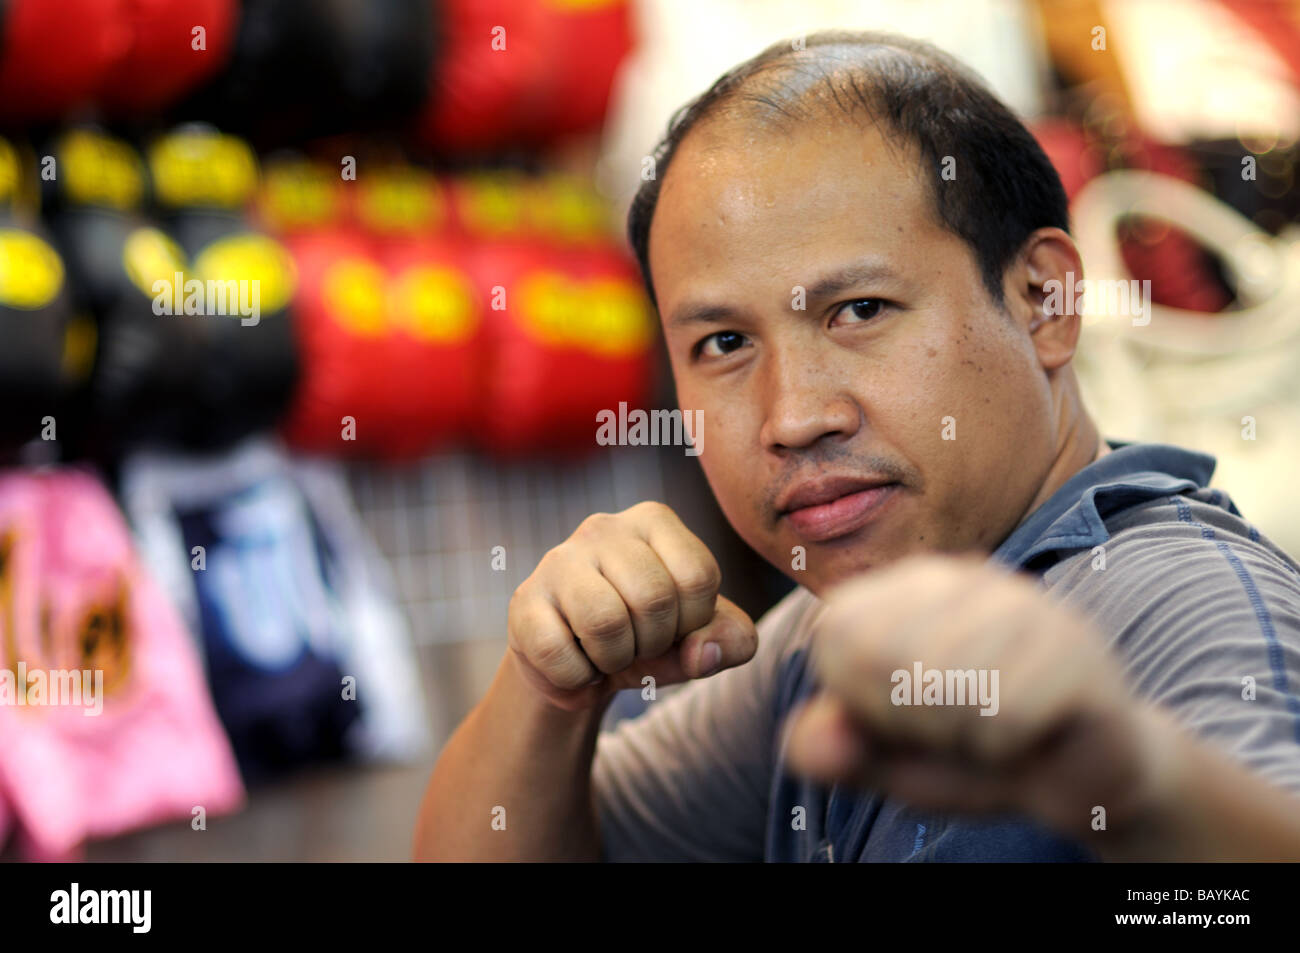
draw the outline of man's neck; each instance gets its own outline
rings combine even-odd
[[[1056,455],[1036,495],[1022,516],[1023,520],[1054,495],[1073,475],[1111,451],[1096,425],[1082,403],[1076,382],[1071,373],[1060,381],[1061,390],[1060,411],[1058,415],[1058,431],[1061,435]]]

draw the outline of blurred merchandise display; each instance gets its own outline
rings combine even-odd
[[[152,141],[147,154],[157,212],[188,263],[182,294],[174,279],[162,287],[173,294],[173,306],[157,317],[157,296],[151,317],[154,322],[171,320],[199,325],[204,331],[198,354],[180,394],[169,395],[172,402],[192,404],[197,417],[175,443],[202,448],[228,446],[244,435],[273,426],[286,408],[297,380],[298,358],[294,341],[292,308],[296,284],[293,261],[284,245],[249,224],[247,207],[258,192],[258,163],[245,142],[207,126],[187,125]],[[195,289],[203,292],[198,315],[190,315]]]
[[[1261,153],[1281,140],[1295,142],[1300,133],[1300,71],[1300,10],[1288,0],[1182,0],[1174,5],[1165,0],[1109,0],[1102,4],[1103,19],[1099,20],[1115,38],[1114,51],[1128,94],[1128,105],[1137,123],[1152,136],[1169,143],[1234,137],[1259,144]]]
[[[70,0],[64,3],[52,3],[47,0],[8,0],[0,8],[0,114],[8,121],[55,121],[89,106],[108,83],[113,70],[130,54],[134,45],[133,31],[142,24],[128,20],[126,0]]]
[[[1201,175],[1193,157],[1180,148],[1158,144],[1129,129],[1109,137],[1101,129],[1058,118],[1035,124],[1032,130],[1061,175],[1071,202],[1090,180],[1107,171],[1119,169],[1145,169],[1192,183]],[[1216,312],[1230,305],[1232,294],[1217,272],[1215,260],[1187,235],[1177,230],[1141,228],[1137,222],[1123,221],[1118,238],[1123,257],[1132,274],[1151,281],[1152,298],[1159,303],[1190,310]]]
[[[1291,553],[1300,552],[1300,524],[1286,496],[1294,436],[1300,426],[1300,397],[1295,370],[1300,363],[1299,191],[1295,187],[1300,158],[1300,4],[1223,0],[1194,0],[1174,6],[1162,0],[1073,0],[1062,5],[1039,0],[1046,38],[1059,88],[1057,116],[1035,123],[1035,133],[1060,172],[1070,197],[1074,232],[1089,280],[1149,283],[1148,311],[1136,317],[1118,295],[1090,295],[1075,364],[1088,404],[1105,433],[1119,439],[1173,443],[1206,451],[1219,459],[1213,483],[1232,488],[1233,500],[1249,520]],[[1076,42],[1081,24],[1095,43]],[[1098,40],[1116,55],[1095,56]]]
[[[1235,289],[1235,309],[1213,317],[1155,302],[1140,324],[1105,295],[1089,304],[1083,335],[1087,342],[1076,361],[1087,401],[1110,431],[1122,437],[1196,447],[1217,456],[1216,481],[1233,488],[1234,500],[1249,519],[1291,553],[1300,551],[1300,520],[1290,499],[1295,434],[1300,431],[1300,324],[1300,228],[1293,226],[1274,239],[1234,210],[1187,183],[1155,174],[1135,171],[1107,173],[1084,189],[1073,206],[1077,240],[1095,278],[1126,282],[1134,277],[1119,251],[1115,237],[1117,223],[1130,216],[1169,224],[1216,252]]]
[[[93,355],[93,325],[75,312],[66,266],[46,227],[24,211],[22,160],[12,142],[0,137],[0,343],[0,452],[43,435],[58,437],[55,410],[86,381]]]
[[[464,443],[507,453],[590,453],[597,410],[647,401],[653,377],[654,324],[634,266],[604,232],[603,206],[564,177],[443,180],[407,164],[377,170],[355,194],[264,189],[257,219],[281,232],[278,238],[253,225],[244,203],[257,187],[256,162],[239,139],[194,127],[156,140],[149,153],[153,199],[147,207],[141,160],[124,142],[80,126],[56,137],[50,153],[64,171],[46,199],[53,245],[32,228],[10,228],[0,250],[11,284],[14,370],[3,382],[16,396],[0,413],[11,446],[38,437],[44,418],[64,420],[69,447],[109,460],[142,443],[197,449],[219,448],[282,420],[294,446],[320,453],[405,458]],[[316,201],[317,212],[293,204]]]
[[[203,450],[230,446],[246,435],[281,424],[294,447],[326,454],[408,459],[451,446],[472,446],[503,455],[592,453],[595,414],[604,408],[645,405],[653,383],[655,325],[634,264],[607,231],[607,210],[590,186],[563,174],[481,170],[444,176],[402,161],[388,160],[354,182],[330,177],[323,162],[296,155],[273,157],[264,183],[255,157],[244,141],[206,126],[188,125],[152,139],[143,157],[126,142],[91,126],[72,126],[54,136],[44,154],[60,173],[45,183],[43,207],[53,246],[31,228],[0,248],[0,279],[46,275],[40,289],[20,288],[40,320],[14,320],[18,370],[4,381],[22,397],[0,410],[11,445],[37,437],[45,417],[64,421],[66,449],[110,461],[143,444]]]
[[[247,780],[262,780],[304,763],[350,755],[366,758],[409,758],[427,747],[426,718],[406,623],[394,606],[386,571],[361,527],[340,474],[321,465],[295,464],[271,442],[258,438],[214,458],[142,452],[127,459],[122,471],[122,497],[146,560],[200,642],[212,696]]]
[[[320,137],[361,132],[408,133],[436,153],[481,153],[508,148],[536,149],[573,134],[597,131],[604,119],[618,70],[635,43],[631,0],[174,0],[8,0],[0,6],[0,121],[53,123],[95,112],[102,118],[136,124],[201,120],[250,140],[260,150]]]
[[[654,324],[635,268],[610,229],[610,211],[589,182],[526,158],[451,169],[411,162],[399,141],[352,136],[277,148],[262,163],[246,139],[207,123],[188,122],[163,131],[80,122],[42,131],[5,152],[11,206],[29,234],[0,245],[0,275],[16,285],[43,273],[44,300],[14,307],[40,312],[36,321],[15,321],[15,370],[3,383],[21,397],[0,408],[0,429],[10,452],[52,420],[62,423],[59,448],[66,459],[86,456],[112,464],[134,448],[147,445],[201,451],[228,447],[249,434],[280,425],[295,448],[327,454],[403,460],[459,445],[507,455],[592,453],[595,415],[599,410],[649,401],[653,372]],[[625,4],[586,4],[574,28],[628,34]],[[599,121],[610,77],[584,79],[586,120],[553,126],[571,132]],[[293,3],[275,7],[275,17],[307,16]]]
[[[108,116],[128,118],[147,118],[201,86],[219,72],[227,70],[237,27],[246,30],[247,18],[240,18],[240,0],[119,0],[114,4],[101,4],[112,9],[110,23],[124,28],[129,38],[118,59],[106,73],[97,88],[97,101]],[[68,30],[66,14],[59,29]]]
[[[430,98],[420,118],[421,133],[433,148],[457,151],[486,151],[513,145],[540,145],[553,138],[598,127],[605,114],[616,73],[633,46],[632,3],[620,0],[442,0],[447,43],[434,75]]]
[[[472,265],[482,295],[513,298],[510,307],[488,311],[487,372],[474,432],[481,447],[501,455],[539,454],[548,449],[577,452],[592,445],[594,420],[602,409],[643,405],[651,385],[651,354],[657,332],[634,266],[605,245],[564,247],[520,237],[480,245]]]
[[[294,446],[326,453],[341,446],[390,458],[414,457],[466,439],[481,368],[482,303],[466,271],[467,248],[445,233],[442,188],[432,174],[405,164],[390,164],[368,173],[349,194],[341,222],[289,233],[302,282],[299,340],[305,363],[304,379],[285,428]],[[302,220],[306,213],[287,212],[288,200],[280,198],[282,212],[268,211],[268,216]]]
[[[335,457],[406,463],[454,448],[553,457],[593,457],[596,410],[650,400],[655,340],[647,300],[589,174],[557,151],[599,133],[617,70],[633,45],[631,4],[623,0],[450,0],[3,0],[0,4],[0,376],[0,459],[16,466],[0,473],[0,533],[19,533],[20,548],[0,551],[1,596],[0,659],[6,665],[65,643],[108,652],[127,631],[132,635],[132,674],[89,728],[0,706],[0,848],[13,830],[32,857],[72,857],[81,841],[187,815],[194,803],[220,814],[243,799],[240,776],[255,782],[321,760],[406,761],[427,755],[431,735],[410,630],[387,566],[357,514]],[[114,595],[75,576],[76,556],[36,545],[65,535],[74,517],[113,543],[85,558],[122,562],[134,588],[109,608],[128,620],[100,636],[52,642],[46,613]],[[91,477],[48,474],[32,465],[68,461],[97,464],[120,494],[157,587],[136,563],[121,518]],[[170,686],[192,698],[167,732],[149,722],[175,700],[146,676],[191,660]],[[124,746],[167,761],[146,770],[124,756],[121,776],[102,763]],[[13,766],[15,757],[48,757],[53,767],[22,782]],[[86,788],[103,776],[112,802],[95,809]],[[275,434],[316,459],[289,458]],[[189,772],[187,787],[167,773],[172,762]],[[101,628],[121,618],[85,616]]]
[[[427,98],[443,27],[440,0],[239,0],[239,23],[228,64],[192,95],[174,107],[174,118],[206,120],[250,139],[260,147],[297,142],[308,137],[391,127],[415,114]]]
[[[26,682],[23,704],[8,696],[0,707],[0,799],[8,802],[22,852],[33,860],[74,860],[84,839],[113,836],[140,826],[168,821],[215,818],[240,806],[244,793],[231,751],[214,711],[196,652],[172,603],[135,555],[128,529],[107,490],[91,475],[70,470],[10,471],[0,474],[0,696]]]

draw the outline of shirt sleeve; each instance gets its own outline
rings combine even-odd
[[[1136,694],[1169,709],[1182,724],[1284,790],[1300,796],[1300,577],[1289,560],[1263,541],[1234,532],[1229,518],[1194,503],[1183,508],[1186,523],[1135,526],[1120,531],[1105,546],[1104,570],[1090,553],[1071,560],[1056,585],[1108,635]]]
[[[624,721],[599,736],[592,775],[605,861],[757,861],[763,858],[767,810],[774,765],[774,698],[780,664],[792,648],[793,638],[815,597],[801,587],[787,596],[757,622],[758,650],[748,663],[666,693],[638,718]]]

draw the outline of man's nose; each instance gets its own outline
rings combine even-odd
[[[788,450],[806,449],[825,437],[846,438],[855,434],[862,423],[862,412],[857,401],[836,379],[822,361],[809,357],[795,359],[787,356],[770,358],[760,373],[761,400],[764,408],[764,421],[760,434],[763,449],[778,453]]]

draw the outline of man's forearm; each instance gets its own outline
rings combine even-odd
[[[1101,835],[1099,852],[1106,861],[1300,861],[1300,798],[1281,790],[1209,744],[1177,726],[1172,717],[1162,713],[1148,728],[1154,763],[1149,794],[1141,808],[1110,833]]]
[[[417,823],[414,859],[452,861],[599,860],[600,841],[589,777],[603,708],[570,713],[552,706],[523,682],[510,655],[505,656],[490,690],[450,738],[432,773]]]

